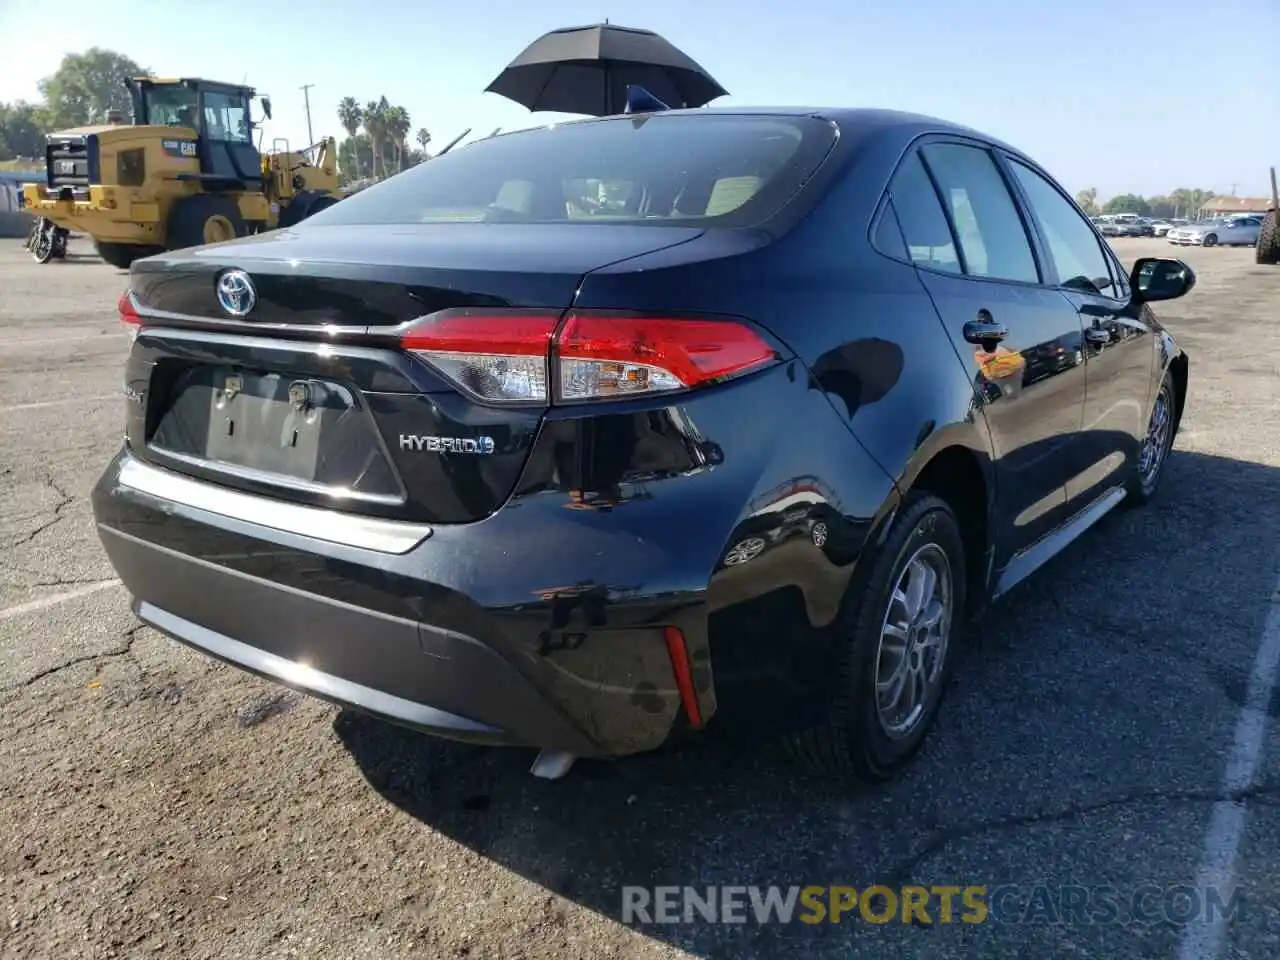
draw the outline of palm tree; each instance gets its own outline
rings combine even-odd
[[[427,147],[431,140],[431,133],[424,127],[417,130],[415,137],[422,153],[422,160],[428,159],[427,151]]]
[[[372,170],[371,175],[376,179],[378,175],[379,160],[382,153],[382,140],[385,130],[384,122],[386,98],[384,96],[381,101],[368,101],[362,112],[362,121],[365,132],[370,141]],[[385,162],[383,168],[385,174]]]
[[[338,118],[349,139],[353,140],[359,133],[362,120],[362,112],[357,102],[352,96],[343,97],[338,106]],[[353,142],[352,154],[356,165],[355,178],[359,178],[361,174],[359,167],[359,153]]]
[[[405,141],[411,128],[410,118],[407,110],[400,105],[389,106],[385,113],[386,135],[388,140],[393,144],[396,154],[396,171],[403,170],[403,158],[405,151]]]

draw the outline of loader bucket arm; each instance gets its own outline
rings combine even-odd
[[[315,154],[315,166],[331,177],[337,175],[337,158],[338,154],[336,140],[332,137],[325,137],[318,143]]]

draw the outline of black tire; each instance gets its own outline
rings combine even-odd
[[[161,248],[154,246],[135,244],[102,241],[94,240],[94,246],[95,250],[100,258],[109,265],[122,270],[127,270],[134,261],[161,252]]]
[[[316,198],[307,214],[307,218],[335,205],[339,198],[327,195],[323,195]]]
[[[946,502],[931,494],[916,493],[909,496],[892,525],[884,544],[870,560],[870,565],[852,583],[837,625],[841,652],[836,691],[825,723],[796,735],[790,742],[792,756],[810,771],[825,776],[851,777],[872,783],[889,779],[915,756],[932,726],[952,672],[966,601],[965,550],[957,518]],[[899,738],[890,735],[877,707],[876,684],[882,629],[890,608],[892,595],[911,560],[922,550],[937,548],[949,564],[951,584],[945,651],[934,685],[914,726]]]
[[[1256,245],[1256,260],[1257,264],[1271,265],[1280,263],[1280,211],[1272,210],[1265,215]]]
[[[1203,238],[1202,245],[1204,247],[1210,247],[1218,245],[1218,238],[1216,234],[1210,233]]]
[[[325,194],[310,192],[305,192],[297,195],[281,212],[278,223],[281,228],[290,227],[331,206],[338,202],[338,198]]]
[[[173,250],[204,245],[208,242],[205,235],[205,224],[216,218],[222,218],[229,225],[232,236],[226,239],[247,236],[247,227],[240,215],[238,207],[232,199],[214,194],[203,194],[184,198],[176,202],[168,217],[165,249]]]
[[[54,235],[55,228],[42,219],[38,221],[37,228],[30,241],[28,248],[34,260],[39,264],[47,264],[54,258],[56,251],[56,245]]]
[[[1127,495],[1124,502],[1130,506],[1142,506],[1154,499],[1159,487],[1169,452],[1176,437],[1178,422],[1176,391],[1170,376],[1166,374],[1162,381],[1149,417],[1147,437],[1139,452],[1126,485]],[[1152,438],[1153,429],[1158,418],[1163,415],[1165,426],[1158,440]],[[1150,454],[1155,459],[1151,462],[1147,461],[1147,443],[1153,444]]]

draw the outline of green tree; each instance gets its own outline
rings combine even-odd
[[[1097,201],[1097,189],[1092,187],[1079,191],[1076,195],[1076,202],[1085,213],[1090,216],[1096,216],[1100,211]]]
[[[385,176],[385,157],[384,153],[386,128],[385,117],[389,104],[385,96],[379,100],[367,102],[362,112],[362,125],[371,145],[371,175],[377,178],[380,165]]]
[[[1169,196],[1162,195],[1147,198],[1148,205],[1150,210],[1150,216],[1160,218],[1169,218],[1175,216],[1175,205]]]
[[[38,159],[44,158],[44,136],[47,124],[40,107],[21,101],[10,103],[0,103],[0,160],[13,160],[20,157]]]
[[[397,171],[404,169],[404,159],[407,149],[406,140],[412,125],[408,111],[402,106],[394,105],[388,108],[384,118],[387,140],[392,146],[395,154]]]
[[[358,133],[353,137],[346,137],[339,146],[338,161],[340,170],[347,172],[343,174],[344,182],[349,182],[354,179],[359,179],[364,176],[364,171],[372,171],[373,153],[371,141],[365,133]],[[350,171],[357,171],[360,175],[353,177]]]
[[[81,53],[65,55],[56,73],[40,81],[39,87],[46,104],[49,128],[53,130],[104,121],[109,110],[118,110],[129,116],[131,102],[123,82],[124,78],[148,75],[150,71],[123,54],[97,47]]]
[[[1105,214],[1130,213],[1146,216],[1149,212],[1149,205],[1144,197],[1132,194],[1123,194],[1110,198],[1102,209]]]
[[[420,149],[421,157],[425,159],[427,155],[427,148],[431,141],[431,133],[424,127],[417,130],[415,137]]]
[[[1169,197],[1175,204],[1179,211],[1178,216],[1189,218],[1193,218],[1198,215],[1202,206],[1217,195],[1211,190],[1184,188],[1179,188],[1171,192]]]

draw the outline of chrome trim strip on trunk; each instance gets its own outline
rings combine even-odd
[[[184,453],[177,452],[157,444],[151,444],[151,449],[176,462],[222,473],[244,480],[273,485],[284,489],[314,494],[329,495],[345,500],[393,506],[404,506],[405,496],[365,493],[294,478],[218,460],[210,460]]]
[[[405,554],[432,535],[429,525],[363,516],[271,499],[218,486],[154,467],[128,456],[121,464],[118,481],[120,485],[155,498],[272,529],[334,543],[390,554]]]

